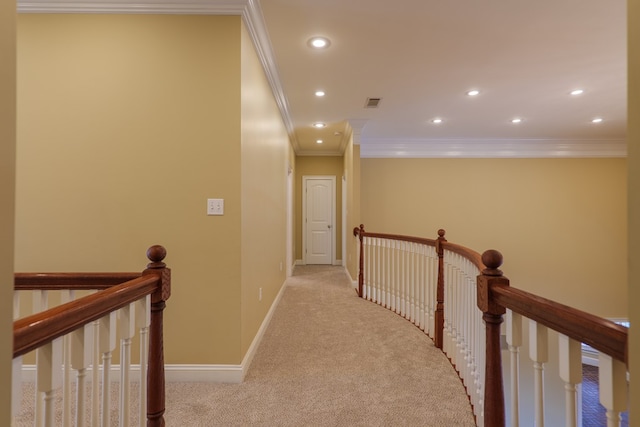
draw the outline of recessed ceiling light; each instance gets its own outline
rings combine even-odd
[[[430,121],[435,124],[439,124],[443,122],[443,119],[439,118],[435,118]]]
[[[321,97],[325,96],[325,92],[321,90],[319,90],[315,92],[315,96],[320,97]]]
[[[522,122],[522,119],[520,118],[513,118],[511,121],[511,123],[517,124]]]
[[[323,142],[323,140],[321,139],[319,139],[317,140],[316,141],[317,144],[322,144]]]
[[[580,95],[584,93],[584,90],[582,89],[576,89],[570,92],[570,94],[574,96]]]
[[[322,49],[326,48],[330,46],[330,40],[324,37],[314,37],[308,40],[308,45],[313,48],[318,49]]]
[[[599,117],[598,117],[591,119],[592,123],[599,123],[603,122],[603,118]]]
[[[469,96],[476,96],[480,93],[479,90],[471,90],[466,93]]]
[[[321,122],[317,122],[313,124],[313,127],[318,128],[322,128],[326,127],[326,124]]]

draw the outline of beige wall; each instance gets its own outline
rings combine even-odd
[[[335,227],[336,237],[336,253],[333,259],[342,260],[341,238],[342,234],[342,190],[343,158],[336,156],[298,156],[296,159],[295,182],[295,256],[296,260],[303,260],[302,256],[303,250],[302,245],[303,221],[302,217],[303,189],[303,177],[312,175],[335,176],[336,183],[335,208],[335,214],[336,222]]]
[[[12,355],[13,339],[12,318],[14,246],[14,208],[15,184],[16,115],[16,2],[0,2],[0,63],[0,425],[9,426],[11,422],[11,381]]]
[[[372,231],[419,235],[434,238],[439,227],[447,230],[447,240],[470,247],[480,252],[492,248],[500,250],[505,257],[504,270],[515,286],[602,316],[627,317],[626,258],[627,237],[626,192],[626,159],[362,159],[362,218],[367,230]]]
[[[16,269],[23,271],[115,270],[134,271],[145,268],[145,248],[158,242],[168,249],[167,264],[173,268],[173,293],[165,312],[165,350],[167,363],[216,364],[237,364],[242,360],[241,327],[241,133],[241,18],[236,16],[50,15],[20,15],[18,23],[18,130],[16,250]],[[225,198],[225,216],[206,216],[206,198]]]
[[[290,146],[287,132],[249,35],[243,25],[242,32],[242,69],[241,78],[242,110],[241,136],[242,142],[241,159],[242,171],[241,175],[242,213],[241,229],[242,291],[241,303],[242,323],[242,354],[246,353],[267,313],[285,280],[286,267],[286,191]],[[262,299],[259,300],[259,288],[262,288]]]
[[[628,40],[629,77],[628,100],[629,107],[628,114],[628,139],[629,189],[628,193],[629,203],[629,295],[628,309],[632,326],[630,339],[629,364],[632,379],[630,389],[631,393],[630,402],[640,402],[640,339],[638,328],[640,324],[640,311],[638,307],[640,303],[640,123],[637,119],[640,115],[640,50],[640,2],[633,0],[628,1],[628,27],[629,31]],[[640,427],[640,405],[631,403],[630,426],[635,427]]]

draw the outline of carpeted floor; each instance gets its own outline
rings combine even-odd
[[[243,384],[167,383],[167,409],[165,417],[168,426],[458,426],[475,426],[468,398],[456,374],[446,358],[420,330],[394,313],[357,297],[342,267],[314,266],[298,266],[290,279]]]

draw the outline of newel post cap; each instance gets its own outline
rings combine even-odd
[[[483,263],[486,267],[482,272],[483,275],[490,276],[502,276],[503,272],[499,268],[503,262],[503,256],[499,251],[491,249],[484,252],[481,257]]]
[[[166,267],[166,263],[162,262],[165,258],[167,253],[165,248],[160,245],[154,245],[149,247],[147,251],[147,257],[151,262],[147,266],[148,269],[157,269]]]

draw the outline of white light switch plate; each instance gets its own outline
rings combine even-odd
[[[207,215],[223,215],[224,213],[224,199],[207,199]]]

